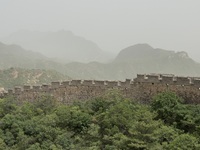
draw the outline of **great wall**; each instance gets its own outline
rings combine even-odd
[[[155,94],[166,91],[170,91],[174,92],[185,100],[186,103],[191,103],[196,104],[200,103],[200,78],[196,77],[180,77],[169,74],[138,74],[135,79],[126,79],[124,82],[120,81],[108,81],[86,80],[76,80],[60,82],[52,82],[51,85],[32,86],[26,85],[22,87],[16,87],[13,89],[9,89],[7,92],[1,93],[1,98],[9,96],[14,96],[17,100],[28,101],[34,101],[34,99],[46,94],[55,97],[59,101],[68,104],[76,100],[86,100],[105,94],[105,92],[111,89],[116,89],[120,91],[125,97],[133,99],[138,100],[143,103],[148,103]]]

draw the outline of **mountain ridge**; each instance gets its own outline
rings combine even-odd
[[[145,44],[139,44],[133,45],[123,49],[119,52],[117,56],[114,60],[114,62],[118,62],[119,61],[123,62],[131,61],[133,59],[138,59],[136,60],[145,59],[156,59],[158,57],[168,57],[174,55],[176,53],[175,51],[160,49],[162,48],[154,48],[148,44],[144,43]],[[187,53],[185,51],[184,53],[189,57]],[[180,53],[180,52],[176,52],[178,53]]]
[[[10,47],[9,45],[3,44],[0,43],[0,69],[4,69],[12,67],[17,67],[29,69],[38,69],[55,70],[74,79],[86,79],[109,80],[123,80],[127,78],[134,78],[139,73],[145,74],[146,73],[155,73],[174,74],[182,76],[198,76],[200,73],[200,64],[191,59],[186,52],[177,52],[154,48],[145,44],[143,45],[136,45],[130,46],[122,50],[111,63],[102,63],[93,61],[89,63],[73,62],[65,64],[60,63],[53,61],[47,57],[43,56],[38,53],[33,53],[15,45]],[[17,54],[15,48],[22,53]],[[143,52],[147,52],[146,56]]]
[[[200,64],[191,59],[186,52],[178,52],[160,49],[161,48],[154,48],[147,44],[137,44],[128,47],[120,51],[116,57],[113,62],[105,64],[97,63],[79,64],[75,63],[71,65],[67,64],[68,71],[70,76],[77,78],[93,78],[98,77],[101,79],[107,79],[111,80],[114,79],[118,80],[122,80],[126,78],[131,78],[136,77],[136,74],[141,73],[155,73],[174,74],[182,76],[188,76],[186,75],[197,76],[200,72]],[[72,74],[70,73],[72,69]]]
[[[55,58],[59,58],[65,60],[65,63],[74,61],[85,62],[95,61],[106,62],[110,59],[111,55],[106,52],[105,52],[101,49],[100,49],[98,45],[92,41],[76,35],[69,31],[64,30],[60,30],[56,32],[47,32],[31,31],[26,30],[22,31],[19,31],[12,34],[2,39],[5,43],[10,44],[15,43],[13,44],[18,44],[22,46],[26,49],[30,49],[30,50],[39,52],[48,57]]]

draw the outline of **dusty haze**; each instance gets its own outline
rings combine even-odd
[[[155,47],[178,51],[184,51],[188,52],[190,56],[196,60],[200,61],[200,41],[199,43],[200,35],[200,8],[199,10],[200,0],[161,0],[163,1],[157,0],[0,0],[0,36],[3,37],[22,29],[44,31],[57,31],[61,29],[69,30],[92,41],[96,42],[101,49],[115,53],[128,46],[138,43],[147,43]]]

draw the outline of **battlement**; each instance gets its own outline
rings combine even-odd
[[[59,83],[61,82],[52,82],[51,84],[51,88],[59,88],[61,84]]]
[[[137,78],[134,79],[135,82],[144,83],[160,83],[160,81],[161,79],[159,74],[146,74],[148,75],[144,74],[139,74],[138,73]]]
[[[36,85],[31,88],[35,91],[40,91],[41,87],[41,86],[38,85],[37,87]]]
[[[65,86],[65,87],[70,85],[71,83],[71,81],[65,81],[60,84],[64,86]]]
[[[83,80],[72,80],[70,83],[70,85],[77,86],[81,85],[82,81]]]
[[[22,88],[20,87],[15,87],[14,90],[15,94],[21,94],[22,90]]]
[[[174,84],[181,85],[190,85],[191,83],[189,79],[191,78],[188,77],[176,77],[174,81]]]
[[[174,84],[174,81],[177,79],[173,76],[175,75],[170,75],[168,76],[162,75],[160,79],[161,83],[166,84]]]
[[[200,86],[200,80],[199,78],[189,77],[181,77],[170,74],[146,74],[148,75],[144,74],[139,74],[138,73],[137,78],[134,79],[135,82],[140,83],[156,83],[172,85],[189,85]]]
[[[93,86],[94,83],[93,80],[83,80],[82,83],[82,85],[89,86]]]
[[[94,80],[94,85],[97,86],[105,86],[105,81],[100,81]]]
[[[152,96],[152,92],[154,93],[167,90],[171,90],[183,96],[188,95],[192,95],[188,99],[196,100],[194,99],[199,99],[200,104],[200,78],[196,77],[182,77],[176,76],[172,74],[138,74],[135,79],[127,79],[124,81],[110,81],[88,80],[74,80],[59,82],[53,82],[50,84],[36,85],[32,86],[28,85],[24,85],[23,87],[14,87],[14,89],[8,89],[5,93],[1,93],[0,96],[1,97],[12,95],[14,95],[21,99],[24,97],[26,97],[25,99],[31,98],[41,94],[49,94],[54,96],[62,101],[68,101],[76,99],[88,99],[88,98],[103,94],[106,90],[111,89],[117,89],[121,90],[124,95],[128,97],[137,98],[139,97],[142,98],[146,97],[148,99],[147,95]],[[195,93],[199,97],[194,97]]]
[[[24,85],[23,89],[26,90],[30,90],[31,88],[31,86],[29,85]]]
[[[32,86],[28,85],[24,85],[23,87],[16,87],[13,89],[9,89],[7,93],[9,94],[13,94],[14,93],[19,94],[23,91],[33,91],[38,92],[43,91],[47,91],[51,89],[59,89],[60,87],[81,86],[85,86],[96,87],[96,86],[104,88],[123,87],[131,87],[129,86],[135,83],[141,83],[139,84],[145,83],[143,84],[147,83],[169,85],[183,85],[199,87],[200,89],[200,78],[194,77],[182,77],[176,76],[172,74],[137,74],[137,77],[134,79],[127,79],[124,81],[109,81],[89,80],[75,80],[59,82],[53,82],[50,84],[36,85]]]
[[[107,86],[112,87],[114,87],[119,86],[119,82],[117,81],[108,81],[106,82]]]

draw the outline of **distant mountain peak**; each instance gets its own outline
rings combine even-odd
[[[191,59],[185,51],[175,53],[175,51],[163,50],[164,49],[154,48],[152,47],[148,44],[135,44],[137,45],[130,46],[120,51],[120,52],[116,58],[114,62],[126,62],[143,61],[148,61],[156,59],[160,59],[161,60],[167,58],[172,58]]]
[[[55,34],[53,33],[60,35],[67,36],[65,35],[69,36],[73,36],[71,37],[75,36],[73,32],[68,30],[62,29],[63,30],[59,30],[56,32],[51,32],[51,34]]]
[[[48,32],[30,31],[24,30],[26,31],[19,31],[14,33],[9,36],[2,39],[2,41],[8,44],[10,44],[14,43],[22,46],[23,48],[34,51],[39,52],[48,57],[55,58],[60,58],[61,60],[65,60],[65,62],[71,62],[75,61],[84,62],[96,61],[103,62],[108,61],[109,57],[108,53],[104,52],[97,44],[90,40],[85,39],[84,37],[78,36],[73,33],[70,31],[64,29],[54,32]]]
[[[144,49],[153,49],[153,47],[146,43],[138,43],[140,44],[136,44],[132,46],[129,46],[133,48]]]
[[[185,58],[188,59],[189,57],[188,53],[183,51],[175,53],[181,58]]]
[[[120,52],[117,57],[116,56],[115,62],[125,62],[134,60],[143,58],[147,58],[152,55],[151,54],[155,52],[156,50],[148,44],[144,43],[145,44],[138,44],[130,46],[120,51]]]

